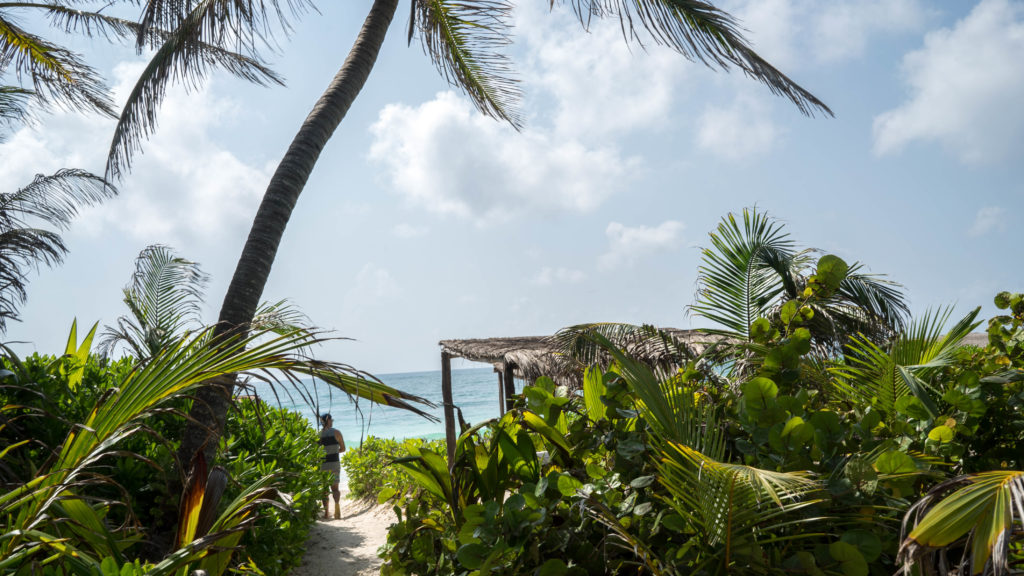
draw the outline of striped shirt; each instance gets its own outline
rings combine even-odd
[[[326,428],[321,430],[319,436],[319,443],[323,448],[325,453],[323,462],[338,462],[339,458],[340,446],[336,437],[337,429],[333,428]]]

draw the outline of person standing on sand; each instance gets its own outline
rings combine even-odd
[[[321,465],[321,470],[331,472],[332,476],[331,490],[335,504],[334,519],[340,519],[340,491],[339,487],[340,471],[340,461],[339,454],[346,449],[342,434],[337,429],[333,428],[333,420],[330,413],[325,413],[320,416],[322,428],[319,434],[319,441],[324,450],[324,459]],[[329,519],[329,499],[326,492],[323,497],[324,513],[324,519]]]

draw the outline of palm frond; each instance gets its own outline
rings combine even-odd
[[[27,270],[42,265],[52,266],[62,261],[66,248],[59,234],[49,230],[33,227],[35,220],[62,230],[67,228],[81,206],[93,205],[117,192],[104,179],[85,171],[74,169],[63,169],[49,176],[39,175],[28,185],[12,193],[0,193],[0,333],[6,330],[6,320],[17,320],[17,309],[26,301]]]
[[[798,257],[795,242],[784,232],[780,223],[755,209],[743,209],[742,225],[733,213],[728,214],[709,236],[713,247],[702,249],[702,263],[698,270],[696,303],[689,307],[689,312],[717,323],[724,328],[707,329],[709,333],[717,334],[747,342],[751,341],[750,326],[758,318],[766,315],[784,289],[791,263]]]
[[[17,125],[28,123],[32,117],[29,107],[29,103],[36,95],[34,91],[23,87],[15,86],[0,86],[0,144],[6,139],[5,130],[13,129]]]
[[[51,554],[52,548],[37,547],[28,534],[32,530],[45,527],[54,520],[46,512],[88,476],[88,471],[112,451],[118,443],[143,429],[143,423],[170,401],[195,390],[213,377],[239,373],[254,373],[269,377],[280,373],[294,380],[314,368],[322,379],[339,365],[323,362],[314,364],[297,352],[323,337],[302,330],[281,336],[272,336],[265,332],[255,332],[245,339],[235,336],[214,340],[212,328],[181,339],[130,373],[119,387],[110,390],[97,404],[86,419],[68,435],[53,463],[31,480],[0,494],[0,516],[15,519],[17,524],[8,525],[0,538],[0,558],[6,558],[32,550],[31,554]],[[208,548],[224,536],[205,536],[202,542],[193,545]],[[383,385],[366,385],[361,393],[365,398],[372,391],[392,390]],[[415,398],[405,394],[404,398],[416,402]],[[216,522],[211,530],[219,529]]]
[[[108,88],[96,70],[84,62],[79,55],[29,32],[18,25],[8,12],[0,12],[0,62],[3,68],[10,66],[17,77],[29,79],[34,97],[45,103],[51,102],[70,109],[97,112],[109,117],[116,117]]]
[[[618,348],[631,352],[642,351],[644,358],[657,363],[664,363],[678,366],[698,356],[690,346],[669,333],[651,325],[637,325],[621,323],[591,323],[566,327],[559,330],[551,339],[561,354],[574,360],[582,366],[598,365],[607,366],[608,356],[603,344],[593,338],[596,333]]]
[[[941,391],[936,391],[930,381],[933,375],[953,361],[953,353],[967,334],[979,324],[974,321],[981,309],[975,309],[960,320],[947,333],[943,333],[951,313],[951,308],[934,312],[930,311],[913,322],[884,349],[865,337],[853,337],[847,348],[844,363],[831,368],[830,372],[835,376],[833,390],[840,396],[850,401],[869,405],[891,418],[896,418],[895,405],[899,399],[911,393],[918,398],[929,412],[936,415],[939,411],[936,398],[941,396]]]
[[[439,71],[449,82],[465,91],[483,114],[506,121],[518,130],[523,125],[518,106],[521,95],[517,81],[512,75],[510,60],[500,51],[511,43],[510,31],[513,4],[504,0],[481,0],[470,2],[451,0],[412,0],[414,17],[410,24],[410,42],[414,28],[418,28],[424,50],[432,60]]]
[[[157,33],[162,43],[136,82],[119,116],[108,154],[106,170],[107,177],[116,178],[129,168],[133,156],[141,151],[142,141],[156,130],[158,110],[169,86],[175,81],[193,89],[197,88],[213,68],[220,68],[237,77],[261,86],[273,84],[283,85],[283,79],[263,63],[253,49],[251,55],[236,53],[221,46],[232,39],[244,46],[255,42],[254,31],[246,22],[258,27],[266,16],[266,7],[261,1],[254,7],[249,0],[204,0],[197,3],[187,14],[180,15],[170,33],[161,33],[154,25],[171,16],[162,14],[153,14],[139,29],[140,41]],[[173,2],[164,9],[183,8],[179,3]],[[163,2],[150,2],[149,6],[169,4]],[[296,0],[295,6],[304,5],[305,0]],[[278,7],[276,0],[271,6]]]
[[[805,473],[771,471],[717,461],[685,445],[671,443],[662,450],[658,464],[660,481],[673,497],[667,503],[675,509],[700,536],[699,540],[708,548],[707,568],[716,573],[764,573],[767,568],[761,547],[777,538],[793,518],[791,514],[818,502],[808,497],[820,489],[819,484]],[[816,518],[801,518],[800,531],[786,536],[808,538],[819,536],[806,527]]]
[[[170,248],[160,245],[151,245],[143,250],[136,260],[136,268],[129,285],[123,289],[124,301],[132,314],[128,317],[120,317],[117,322],[117,328],[106,327],[101,343],[104,355],[109,356],[119,342],[129,346],[136,358],[142,360],[153,356],[180,336],[190,326],[201,327],[201,306],[208,277],[196,263],[176,256]]]
[[[256,312],[250,325],[253,330],[265,330],[275,333],[280,333],[300,329],[312,329],[312,323],[309,317],[297,307],[287,300],[281,300],[275,303],[265,302],[261,303]]]
[[[711,68],[726,70],[734,67],[768,87],[772,93],[789,99],[804,114],[810,116],[820,113],[833,116],[828,106],[808,91],[797,84],[758,55],[743,36],[738,22],[734,17],[710,3],[699,0],[570,0],[574,10],[585,27],[593,17],[610,17],[618,19],[625,35],[636,39],[638,27],[647,32],[656,43],[668,46],[692,61],[698,61]]]
[[[662,441],[686,445],[719,458],[724,457],[724,434],[709,403],[696,395],[691,387],[680,385],[672,378],[664,374],[656,375],[648,367],[632,358],[600,334],[594,334],[593,337],[615,361],[620,374],[638,398],[637,409],[651,427],[656,436]]]
[[[903,285],[879,275],[859,272],[863,265],[859,263],[853,263],[846,277],[841,283],[837,295],[856,306],[857,310],[867,315],[871,325],[884,326],[893,334],[902,331],[906,326],[910,316],[910,311],[902,291]],[[851,328],[847,333],[856,333]]]
[[[958,573],[975,575],[988,574],[998,576],[1011,573],[1009,552],[1012,545],[1020,546],[1024,525],[1024,471],[993,471],[954,478],[937,485],[909,509],[904,517],[902,533],[906,535],[900,547],[898,560],[909,575],[916,566],[923,573],[937,573],[935,569],[944,566],[959,568]],[[948,555],[957,550],[962,550],[960,562],[950,562]],[[912,530],[907,535],[907,526],[912,525]]]

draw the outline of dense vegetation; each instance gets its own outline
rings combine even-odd
[[[74,430],[96,420],[93,409],[115,399],[119,388],[131,383],[138,368],[130,358],[110,362],[90,354],[78,365],[70,355],[59,357],[34,355],[21,361],[9,353],[2,361],[0,404],[4,405],[0,443],[5,449],[0,475],[5,495],[1,504],[5,520],[3,569],[35,573],[42,571],[88,573],[88,565],[98,566],[109,556],[119,565],[132,558],[157,560],[168,543],[151,542],[149,529],[167,515],[177,522],[179,512],[167,496],[168,475],[176,472],[173,460],[176,438],[184,422],[181,412],[191,400],[178,396],[169,397],[132,426],[145,432],[122,437],[129,429],[113,434],[119,441],[108,449],[96,445],[87,458],[94,461],[61,478],[57,485],[68,490],[51,503],[47,515],[24,516],[29,503],[16,497],[33,497],[25,488],[62,475],[53,464]],[[283,574],[299,563],[304,539],[316,516],[319,497],[328,481],[319,470],[320,455],[314,429],[299,414],[243,400],[231,414],[231,436],[222,442],[219,452],[227,482],[214,513],[224,513],[236,499],[275,501],[279,507],[266,507],[255,521],[244,521],[249,528],[241,542],[244,551],[238,559],[269,574]],[[70,562],[50,556],[66,547],[93,561]],[[187,554],[180,561],[171,561],[159,571],[150,566],[146,573],[170,573],[170,568],[189,564]],[[30,534],[17,534],[21,526],[31,526]],[[60,545],[47,537],[69,538]],[[41,555],[31,553],[38,548],[51,550]],[[86,536],[86,529],[95,531],[95,536]],[[86,502],[95,512],[87,513]]]
[[[249,336],[219,338],[196,320],[205,277],[194,263],[176,257],[165,247],[155,246],[143,251],[124,295],[130,313],[103,332],[104,356],[91,353],[96,326],[80,341],[74,323],[62,356],[34,355],[22,361],[11,349],[0,346],[0,509],[0,571],[27,574],[133,575],[186,574],[199,568],[212,576],[231,570],[283,575],[301,561],[302,546],[329,478],[318,469],[321,455],[316,433],[303,417],[247,398],[234,402],[227,426],[230,431],[212,450],[213,462],[198,450],[186,463],[179,459],[182,434],[197,391],[210,378],[235,374],[295,385],[311,376],[345,393],[402,406],[403,399],[417,401],[343,364],[311,359],[308,352],[325,338],[300,325],[305,318],[283,303],[264,306]],[[107,357],[122,345],[130,354],[116,361]]]
[[[757,369],[741,381],[712,379],[699,357],[674,373],[648,367],[597,334],[611,360],[607,368],[589,367],[581,395],[571,395],[545,378],[527,389],[512,412],[461,434],[450,473],[442,453],[421,448],[396,461],[418,482],[418,496],[392,499],[398,520],[390,532],[383,574],[554,574],[635,573],[639,563],[655,574],[727,573],[890,574],[903,562],[926,574],[950,565],[963,573],[999,572],[999,562],[1019,566],[1024,559],[1020,530],[1023,473],[1020,440],[1024,431],[1023,296],[1002,294],[999,303],[1013,302],[1013,315],[992,320],[988,348],[958,347],[959,340],[973,325],[974,312],[945,337],[919,322],[884,349],[852,343],[847,355],[822,364],[813,360],[807,332],[795,317],[764,332],[756,346],[742,349]]]
[[[1007,312],[990,320],[985,348],[962,345],[963,338],[979,325],[976,310],[948,326],[949,313],[932,313],[914,321],[898,319],[899,298],[895,285],[870,277],[891,305],[880,305],[879,292],[855,305],[844,304],[866,280],[839,258],[793,250],[777,225],[751,211],[741,223],[730,215],[712,236],[715,247],[706,251],[697,312],[722,318],[718,343],[702,350],[649,327],[594,325],[568,328],[559,335],[569,354],[588,363],[581,391],[573,393],[546,378],[533,383],[504,417],[461,431],[451,468],[440,451],[415,446],[394,462],[414,479],[419,493],[399,495],[405,479],[380,494],[391,502],[398,519],[389,534],[382,574],[622,574],[646,570],[654,574],[794,573],[857,576],[891,574],[902,566],[917,574],[1003,574],[1024,564],[1024,450],[1024,294],[1000,293],[994,303]],[[754,309],[748,323],[728,321]],[[729,268],[744,272],[730,284]]]
[[[400,440],[370,436],[366,438],[360,446],[349,448],[341,457],[341,465],[346,474],[350,498],[362,500],[383,500],[402,497],[413,490],[415,486],[408,474],[400,468],[392,466],[393,460],[407,455],[412,450],[427,449],[437,452],[446,450],[444,440],[426,440],[415,438]]]

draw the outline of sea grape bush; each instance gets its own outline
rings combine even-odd
[[[995,303],[1009,313],[990,320],[987,347],[960,346],[960,339],[979,325],[976,310],[946,329],[947,313],[927,316],[884,345],[852,337],[840,357],[824,357],[813,349],[808,328],[817,298],[828,298],[834,274],[812,277],[811,287],[775,315],[753,322],[754,342],[734,345],[727,362],[742,358],[746,372],[723,383],[692,361],[673,373],[656,373],[605,341],[611,363],[587,369],[582,394],[569,394],[544,378],[527,387],[514,409],[501,418],[462,433],[450,472],[442,451],[413,450],[396,464],[409,472],[420,491],[395,502],[396,523],[383,550],[383,574],[634,574],[639,566],[660,574],[783,573],[863,575],[893,573],[902,562],[923,569],[929,545],[956,552],[971,549],[968,532],[983,530],[977,523],[927,518],[904,534],[900,526],[910,506],[943,482],[953,476],[992,470],[1020,470],[1024,424],[1024,295],[1001,293]],[[1011,515],[1004,553],[1012,564],[1024,561],[1020,520]],[[953,526],[957,532],[932,540],[931,526]],[[974,563],[993,569],[990,545]],[[946,496],[951,506],[964,499],[957,494]],[[830,270],[846,265],[829,256]]]

